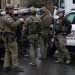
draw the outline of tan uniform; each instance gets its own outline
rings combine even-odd
[[[46,12],[41,15],[41,19],[43,23],[43,24],[42,28],[43,26],[40,39],[40,43],[41,53],[41,58],[44,59],[45,59],[47,55],[48,43],[48,36],[49,28],[52,22],[52,19],[50,14],[48,14],[50,13],[46,11]]]
[[[62,23],[62,19],[58,19],[55,27],[56,33],[55,40],[55,44],[59,53],[58,60],[62,61],[65,57],[66,60],[70,60],[70,55],[68,49],[66,47],[66,38],[67,28],[64,21],[63,25]],[[66,19],[65,18],[65,20],[66,20]]]
[[[6,14],[6,15],[2,17],[2,27],[0,27],[4,29],[2,30],[3,32],[3,36],[5,48],[5,56],[4,63],[4,67],[13,67],[17,65],[18,65],[18,51],[16,39],[15,34],[15,29],[17,25],[18,22],[16,22],[10,17],[12,16],[10,16]],[[13,63],[10,63],[11,62]]]
[[[23,28],[23,36],[25,32],[26,33],[25,36],[26,34],[29,40],[29,42],[30,48],[29,46],[30,57],[31,61],[30,62],[35,64],[36,53],[37,51],[38,46],[39,34],[41,31],[42,30],[41,25],[42,24],[41,20],[34,15],[31,16],[27,18],[26,18],[24,27]]]

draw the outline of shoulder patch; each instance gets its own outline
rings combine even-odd
[[[13,19],[12,18],[8,18],[9,23],[10,22],[13,22]]]

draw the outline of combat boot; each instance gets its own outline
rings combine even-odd
[[[11,71],[11,67],[4,67],[3,70],[3,72],[10,72]]]
[[[71,61],[70,59],[67,59],[65,63],[68,65],[72,62]]]
[[[58,59],[58,60],[54,62],[57,63],[63,64],[64,62],[64,60],[62,59]]]
[[[31,66],[36,66],[36,64],[31,62],[28,64]]]
[[[14,66],[16,67],[12,67],[12,71],[17,72],[24,72],[24,67],[20,66]]]

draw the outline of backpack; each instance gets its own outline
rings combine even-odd
[[[32,23],[29,28],[29,32],[33,34],[39,33],[41,31],[40,24],[38,18],[35,19],[31,16],[30,18],[32,19]]]
[[[66,30],[66,35],[70,34],[71,32],[72,26],[70,21],[65,18],[62,19],[62,24],[64,24],[65,25],[67,29]]]

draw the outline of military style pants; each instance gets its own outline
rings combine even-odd
[[[4,63],[4,67],[16,67],[14,66],[18,65],[18,52],[17,43],[15,38],[14,37],[12,41],[11,38],[8,37],[9,40],[10,38],[10,41],[8,40],[4,37],[5,50],[5,56]]]
[[[63,60],[65,58],[66,59],[70,59],[70,55],[68,49],[66,47],[66,36],[59,34],[60,35],[56,35],[55,40],[55,44],[57,48],[59,54],[58,59]]]
[[[32,36],[28,36],[29,42],[29,48],[30,60],[31,63],[35,64],[35,61],[37,54],[38,42],[38,36],[34,35]]]
[[[47,55],[48,43],[48,39],[49,38],[40,36],[39,43],[40,50],[41,54],[41,58],[44,59],[45,59]]]

